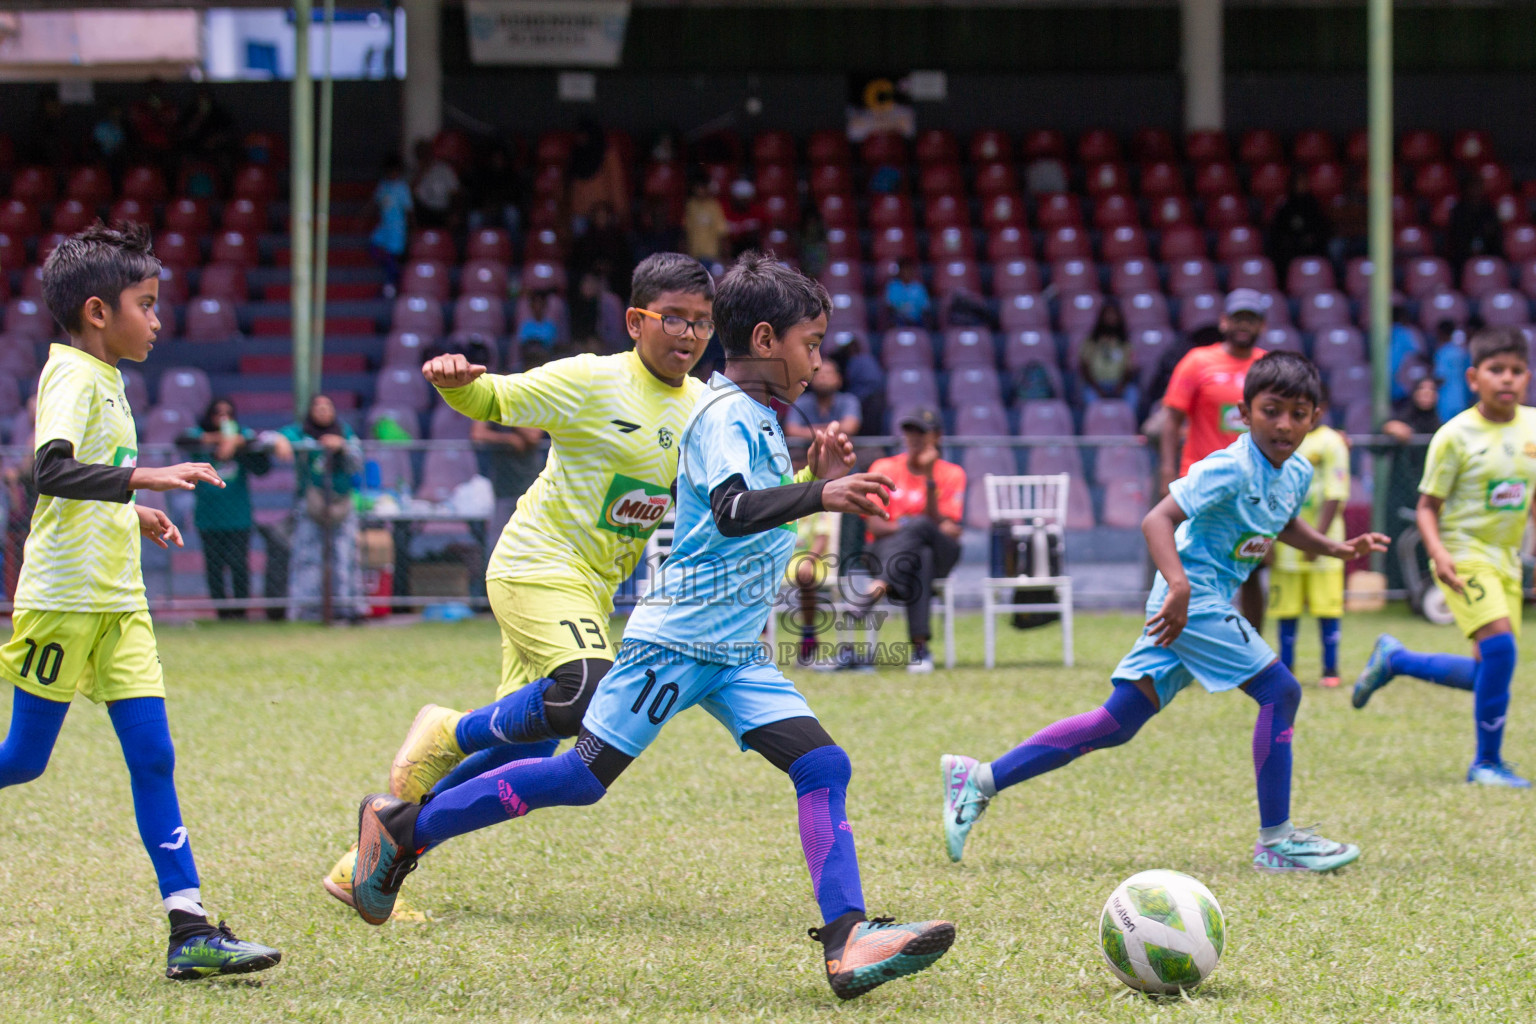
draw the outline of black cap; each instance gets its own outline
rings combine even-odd
[[[903,429],[911,428],[931,432],[942,432],[942,422],[937,412],[930,408],[922,407],[908,411],[901,417],[898,426]]]

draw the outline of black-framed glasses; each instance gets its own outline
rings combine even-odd
[[[709,341],[715,333],[715,324],[713,320],[705,319],[691,321],[679,316],[659,313],[643,308],[635,307],[637,311],[644,315],[661,321],[664,332],[672,337],[682,337],[691,327],[696,339],[703,341]]]

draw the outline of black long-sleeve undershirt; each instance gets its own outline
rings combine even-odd
[[[711,491],[711,509],[716,526],[725,537],[737,537],[764,532],[823,510],[822,494],[827,481],[818,480],[755,490],[747,488],[742,474],[734,474]]]
[[[32,472],[35,489],[41,495],[77,500],[93,500],[127,503],[132,495],[129,483],[134,468],[130,466],[118,467],[100,464],[81,463],[75,459],[73,446],[68,440],[56,439],[47,443],[36,452]]]

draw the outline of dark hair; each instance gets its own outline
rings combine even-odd
[[[715,296],[715,282],[706,268],[696,259],[679,253],[659,252],[646,257],[636,266],[631,279],[630,306],[645,309],[662,294],[668,292],[678,292],[701,295],[712,302]]]
[[[721,281],[714,311],[718,335],[727,358],[740,358],[749,355],[752,332],[757,324],[767,322],[779,336],[795,326],[831,313],[831,299],[821,284],[780,262],[772,251],[750,250],[741,255]]]
[[[1470,366],[1477,367],[1483,362],[1496,356],[1509,354],[1518,356],[1522,361],[1529,361],[1527,344],[1522,332],[1515,327],[1494,327],[1483,329],[1474,334],[1469,343]]]
[[[42,269],[42,289],[45,302],[54,318],[68,334],[78,334],[83,328],[83,307],[90,298],[97,297],[117,311],[123,290],[151,278],[159,278],[161,262],[154,256],[148,227],[126,222],[109,229],[99,220],[89,228],[60,242],[47,257]]]
[[[218,429],[213,422],[214,410],[221,405],[227,405],[231,411],[231,418],[236,418],[236,407],[231,397],[220,395],[212,398],[206,408],[199,422],[199,428],[207,433]]]
[[[1315,406],[1320,404],[1322,395],[1322,383],[1317,367],[1308,359],[1295,353],[1278,351],[1269,353],[1253,363],[1247,372],[1243,392],[1243,401],[1250,404],[1261,394],[1268,392],[1287,399],[1307,399]]]

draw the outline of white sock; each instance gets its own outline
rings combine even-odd
[[[994,782],[991,763],[980,763],[973,774],[973,779],[982,795],[990,799],[997,795],[997,790]]]
[[[172,892],[163,898],[163,906],[166,912],[179,911],[206,918],[206,913],[201,902],[200,890],[196,888],[190,888]]]

